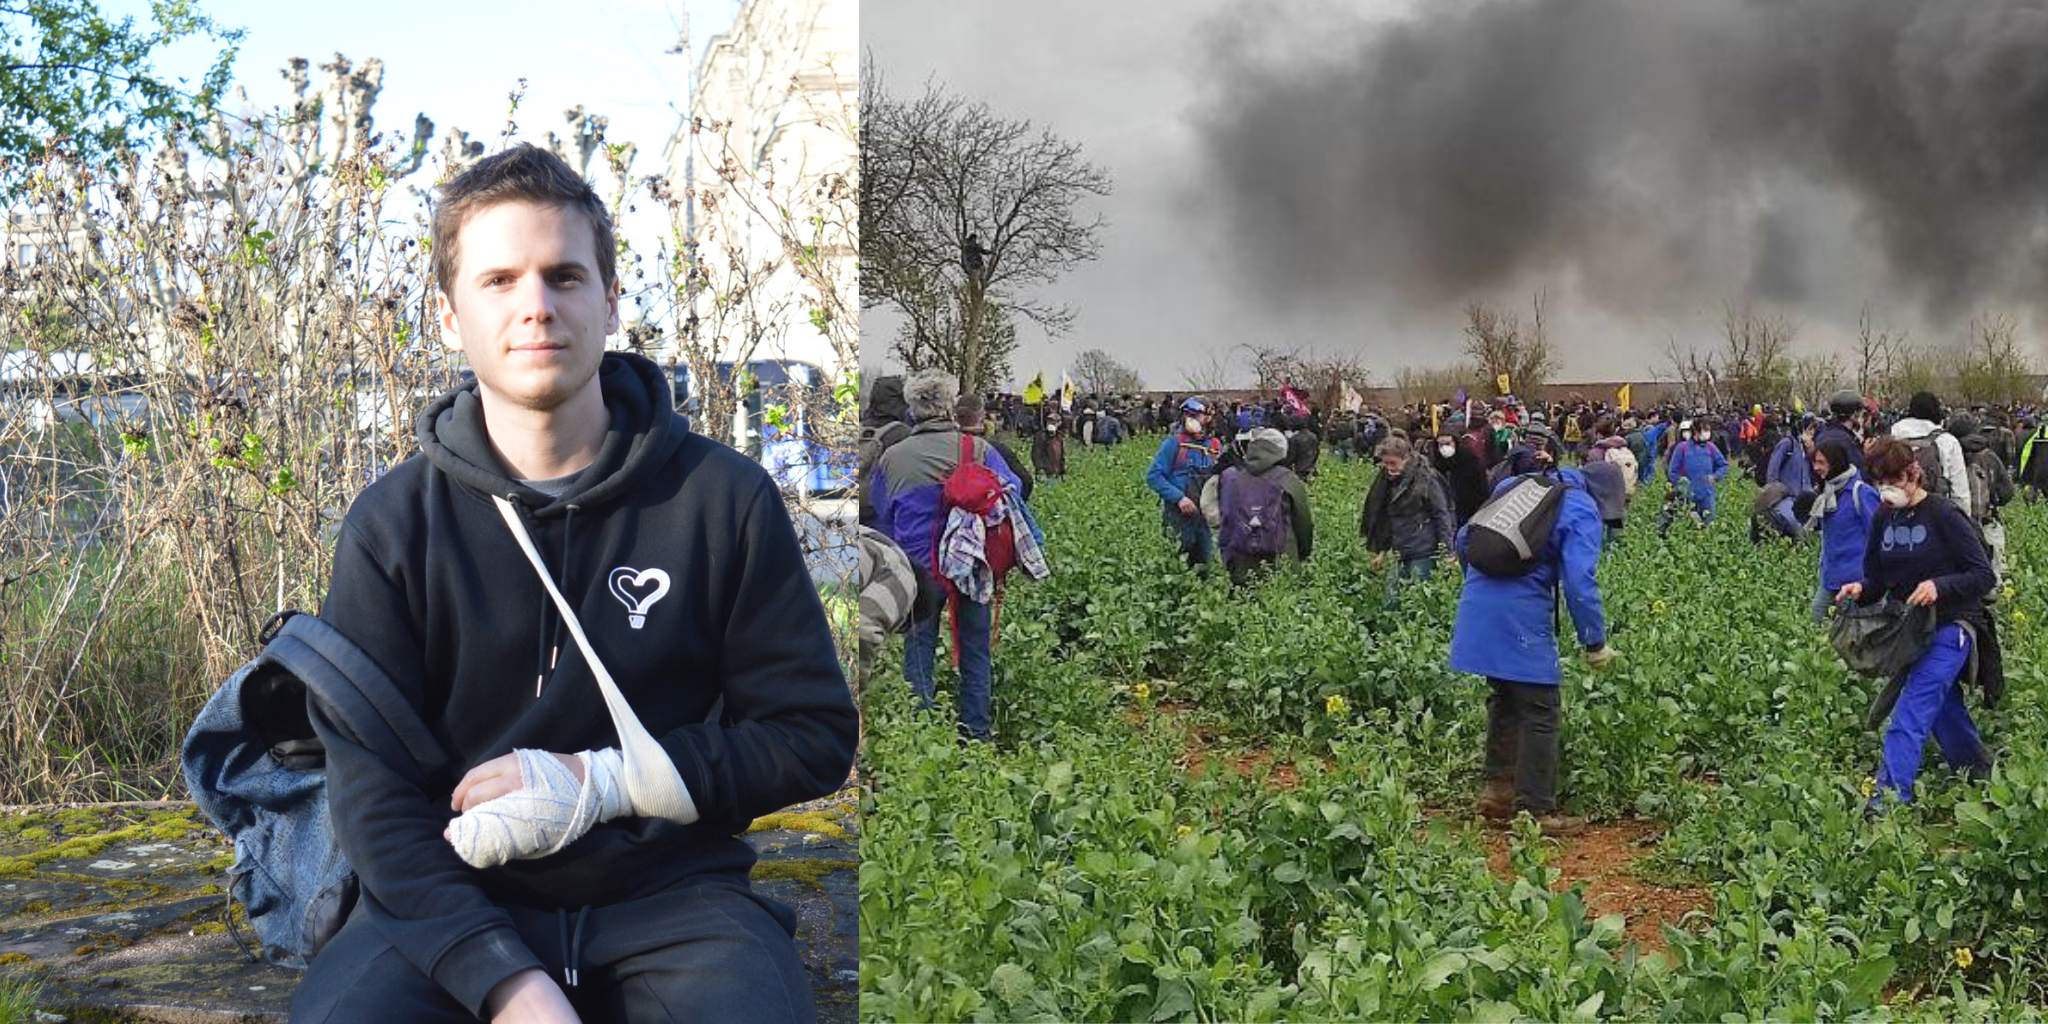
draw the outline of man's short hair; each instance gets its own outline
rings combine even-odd
[[[986,414],[986,405],[981,395],[969,392],[961,394],[955,402],[953,408],[955,420],[964,427],[979,426]]]
[[[582,213],[592,230],[600,279],[607,289],[616,290],[616,241],[609,213],[591,185],[558,156],[530,143],[522,143],[482,160],[440,188],[431,223],[432,269],[441,290],[453,297],[453,285],[459,262],[459,232],[469,219],[481,211],[508,202],[525,202],[544,207],[567,208]]]

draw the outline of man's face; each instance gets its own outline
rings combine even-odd
[[[1381,456],[1379,460],[1382,470],[1390,476],[1399,476],[1403,474],[1408,460],[1408,456],[1389,453]]]
[[[465,353],[483,388],[495,397],[541,412],[559,407],[590,382],[602,356],[606,336],[618,328],[617,295],[600,280],[593,228],[582,214],[570,209],[510,200],[475,213],[459,230],[459,264],[453,282],[444,282],[439,298],[444,338],[449,347]]]

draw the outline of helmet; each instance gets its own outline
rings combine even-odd
[[[1853,390],[1843,389],[1831,394],[1827,401],[1830,413],[1838,418],[1850,416],[1865,409],[1863,397]]]
[[[1179,407],[1180,411],[1184,414],[1193,415],[1206,415],[1209,411],[1207,402],[1199,396],[1190,396],[1183,400]]]

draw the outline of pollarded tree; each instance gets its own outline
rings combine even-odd
[[[1081,203],[1110,194],[1108,171],[1087,161],[1078,145],[1026,120],[1003,117],[984,104],[965,102],[930,84],[916,100],[889,95],[879,74],[870,69],[862,75],[862,301],[865,306],[893,305],[928,332],[939,326],[934,296],[949,303],[960,342],[937,345],[965,390],[991,387],[1008,353],[997,351],[996,310],[1056,333],[1071,325],[1071,310],[1030,298],[1028,292],[1098,254],[1101,219],[1081,213]]]

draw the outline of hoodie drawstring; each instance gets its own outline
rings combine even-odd
[[[585,904],[574,918],[573,935],[566,908],[558,909],[558,922],[561,948],[564,959],[564,976],[565,987],[578,987],[580,975],[580,954],[587,916],[591,908]]]
[[[537,660],[540,667],[536,680],[536,701],[542,694],[545,680],[551,676],[558,663],[566,623],[556,615],[552,603],[544,592],[542,596],[541,627],[537,636],[538,647]],[[560,561],[562,568],[555,582],[558,588],[567,591],[572,560],[572,546],[573,518],[580,506],[568,505],[565,517]],[[516,494],[508,495],[515,508],[520,508]]]

